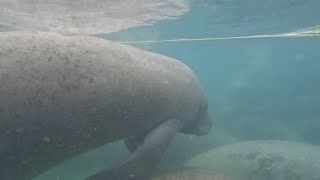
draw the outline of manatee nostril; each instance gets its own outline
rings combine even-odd
[[[200,122],[201,123],[197,125],[199,126],[197,126],[195,134],[199,136],[208,134],[211,130],[213,125],[212,126],[212,122],[211,119],[209,115],[208,115]]]
[[[211,126],[201,126],[203,127],[199,127],[196,132],[196,135],[200,136],[205,135],[207,135],[211,130]]]

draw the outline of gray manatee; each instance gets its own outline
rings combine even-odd
[[[198,80],[191,70],[184,64],[174,59],[137,49],[129,46],[92,37],[80,36],[66,36],[56,33],[6,32],[0,34],[0,180],[28,180],[71,157],[114,141],[124,139],[132,154],[128,160],[118,167],[102,171],[87,178],[89,180],[144,180],[149,178],[171,140],[178,132],[189,134],[204,135],[211,130],[211,122],[208,113],[208,103]]]

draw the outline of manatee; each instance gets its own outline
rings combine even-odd
[[[210,130],[212,125],[208,111],[208,102],[200,83],[190,68],[178,60],[142,50],[119,43],[93,37],[74,35],[67,36],[57,33],[33,32],[21,32],[4,32],[0,34],[0,160],[0,180],[28,180],[71,157],[117,140],[123,140],[132,153],[128,160],[116,167],[93,174],[86,180],[145,180],[149,178],[158,163],[166,148],[177,133],[192,134],[199,136],[207,134]]]
[[[192,158],[189,162],[184,165],[189,166],[195,166],[201,168],[208,168],[209,170],[225,174],[239,180],[320,180],[320,147],[318,146],[300,142],[295,142],[280,140],[258,140],[254,141],[246,141],[222,146],[196,156]]]

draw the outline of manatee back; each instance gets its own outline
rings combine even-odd
[[[161,119],[165,116],[181,116],[181,118],[190,118],[195,112],[202,95],[197,79],[189,68],[182,63],[173,59],[112,42],[95,38],[80,36],[64,36],[53,33],[42,33],[14,32],[0,34],[0,84],[0,95],[1,99],[0,106],[2,119],[6,119],[8,124],[15,122],[13,126],[18,127],[16,122],[31,124],[41,122],[45,126],[51,125],[51,129],[58,128],[68,128],[69,132],[78,133],[73,128],[80,129],[87,128],[89,123],[87,118],[104,121],[103,132],[111,131],[118,127],[122,127],[123,131],[119,130],[112,133],[113,138],[127,135],[128,131],[118,119],[135,119],[130,121],[122,121],[131,129],[136,126],[136,118],[145,127],[153,126],[157,120],[140,121],[147,118]],[[120,109],[127,112],[116,112]]]

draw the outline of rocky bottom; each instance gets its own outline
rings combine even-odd
[[[211,171],[205,169],[193,167],[180,167],[182,168],[178,168],[167,171],[164,171],[156,174],[151,180],[231,180],[231,178],[224,175],[223,174],[215,173]]]

